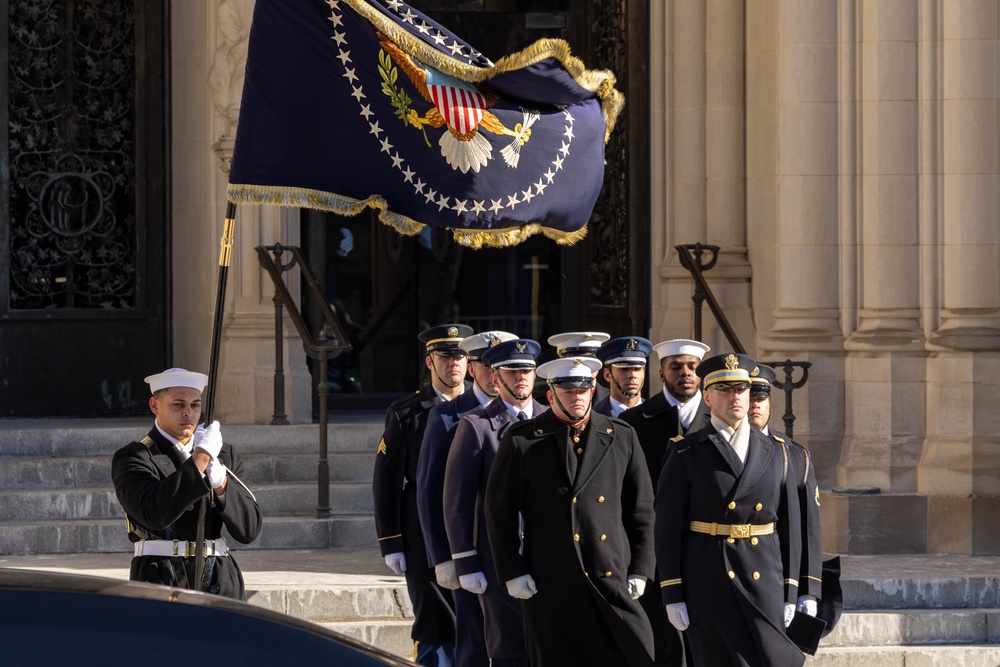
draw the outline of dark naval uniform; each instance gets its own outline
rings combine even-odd
[[[819,491],[809,451],[803,446],[787,437],[784,433],[769,428],[769,438],[779,445],[785,444],[788,455],[788,476],[797,488],[800,511],[802,546],[802,558],[798,578],[798,596],[811,595],[819,600],[822,596],[823,557],[821,539]]]
[[[516,423],[502,398],[496,398],[486,408],[474,410],[463,418],[457,429],[448,458],[445,485],[445,517],[451,552],[455,557],[457,573],[461,576],[482,571],[488,583],[485,592],[478,596],[485,622],[485,636],[488,654],[494,664],[526,657],[521,601],[511,597],[505,587],[505,581],[498,580],[486,528],[484,505],[487,484],[500,440],[510,424]],[[547,408],[535,400],[532,405],[533,415],[538,415]]]
[[[155,426],[142,441],[130,443],[115,452],[112,463],[112,477],[117,497],[127,515],[130,541],[149,540],[177,540],[195,542],[197,535],[199,499],[211,496],[205,523],[205,540],[219,540],[224,525],[234,540],[246,544],[256,539],[261,529],[263,515],[249,490],[232,477],[242,475],[241,459],[229,444],[224,444],[217,458],[231,473],[223,501],[216,498],[208,481],[197,468],[193,459],[179,460],[172,444]],[[194,576],[195,562],[193,557],[137,556],[131,560],[130,580],[188,588]],[[202,590],[238,599],[245,599],[244,581],[235,557],[231,555],[206,557]]]
[[[636,432],[645,457],[652,485],[655,491],[666,454],[673,445],[671,438],[699,430],[710,423],[711,412],[703,399],[689,427],[685,429],[680,420],[677,406],[670,405],[661,391],[640,404],[620,413],[619,418],[632,426]],[[677,667],[684,664],[684,649],[682,637],[668,621],[661,599],[661,594],[656,585],[649,585],[639,600],[649,618],[654,634],[654,654],[657,665]],[[657,574],[656,581],[663,578]]]
[[[386,411],[385,428],[377,449],[373,483],[376,529],[382,556],[403,551],[407,564],[405,575],[408,591],[414,610],[414,621],[411,636],[414,641],[435,646],[451,646],[455,639],[454,616],[450,595],[446,595],[437,584],[427,559],[427,552],[419,521],[416,490],[417,466],[428,414],[432,407],[445,402],[428,382],[415,394],[394,401]],[[471,384],[466,382],[466,391],[471,391]]]
[[[686,602],[690,623],[686,633],[696,665],[797,666],[805,662],[801,650],[786,637],[784,625],[784,604],[796,602],[801,543],[797,491],[794,481],[783,482],[785,460],[781,449],[755,429],[751,429],[746,458],[742,464],[733,449],[711,424],[691,436],[679,438],[660,475],[656,497],[656,555],[663,604]]]
[[[420,523],[427,550],[428,562],[433,567],[452,559],[445,527],[443,506],[445,469],[455,430],[461,418],[470,411],[481,407],[475,390],[467,390],[456,398],[433,407],[429,412],[417,467],[417,498]],[[483,613],[477,596],[459,588],[451,592],[454,601],[456,618],[456,667],[472,667],[488,665],[483,626]]]
[[[648,619],[637,602],[629,597],[627,575],[652,576],[654,562],[651,547],[652,491],[634,431],[620,421],[592,413],[577,443],[572,442],[569,426],[558,420],[551,410],[533,419],[510,426],[501,441],[489,480],[486,496],[486,521],[500,582],[505,582],[529,574],[536,581],[537,593],[523,602],[526,642],[532,667],[575,665],[651,665],[652,637]],[[523,556],[518,533],[518,513],[522,514],[524,527]]]

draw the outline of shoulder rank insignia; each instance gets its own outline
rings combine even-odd
[[[613,433],[613,429],[611,428],[607,428],[606,431],[609,434]]]
[[[681,441],[685,439],[683,435],[679,435],[670,439],[670,442],[676,443]]]
[[[384,439],[380,439],[380,441],[377,450],[377,455],[380,454],[387,455],[387,449],[385,444]]]
[[[780,443],[784,443],[785,441],[784,439],[776,435],[772,434],[773,439]]]
[[[814,497],[816,505],[820,507],[820,493],[818,485],[815,489]]]

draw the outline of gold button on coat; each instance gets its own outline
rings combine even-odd
[[[608,571],[604,573],[606,577],[610,577],[612,576],[612,572],[611,571]]]
[[[759,540],[758,539],[757,537],[752,537],[751,540],[751,544],[753,545],[757,545]]]
[[[735,509],[736,505],[737,504],[733,501],[731,501],[728,505],[728,509],[733,510],[731,509]]]
[[[726,539],[729,544],[733,544],[735,543],[735,539],[731,537]]]
[[[603,503],[605,500],[604,496],[599,496],[598,501],[598,503]]]
[[[583,449],[581,448],[577,448],[576,452],[579,454],[582,454]]]
[[[602,534],[600,538],[601,542],[606,541],[607,537],[607,536]]]
[[[734,571],[731,570],[728,572],[728,576],[732,579],[736,578],[734,577],[736,576]]]
[[[574,534],[574,541],[578,542],[580,541],[580,537],[579,534]]]
[[[757,503],[755,507],[756,510],[759,511],[761,510],[763,506],[762,505],[761,503]]]
[[[573,497],[572,499],[572,503],[577,503],[577,497]]]
[[[752,576],[753,578],[753,579],[757,580],[761,577],[760,576],[759,572],[754,571]]]

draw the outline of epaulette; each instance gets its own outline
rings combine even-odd
[[[152,449],[155,445],[154,441],[146,434],[139,442],[149,449]]]
[[[772,434],[772,438],[778,442],[780,443],[784,443],[785,441],[784,439],[776,435]]]
[[[685,439],[683,435],[679,435],[670,439],[670,442],[675,443],[679,442]]]

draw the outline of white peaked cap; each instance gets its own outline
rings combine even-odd
[[[537,368],[537,375],[544,379],[565,382],[570,382],[576,379],[585,380],[589,382],[593,380],[593,374],[599,371],[603,366],[602,361],[588,357],[567,357],[546,362]]]
[[[188,371],[181,368],[171,368],[160,373],[146,377],[145,380],[150,386],[151,394],[163,389],[174,387],[188,387],[203,391],[208,381],[208,376],[202,373]]]
[[[558,350],[562,350],[568,348],[584,348],[591,347],[595,349],[599,348],[601,344],[610,339],[610,335],[603,332],[567,332],[550,336],[547,341],[552,346]]]
[[[688,339],[673,339],[656,344],[652,347],[661,361],[667,357],[685,355],[696,356],[700,361],[706,352],[710,350],[709,346],[699,341]]]

